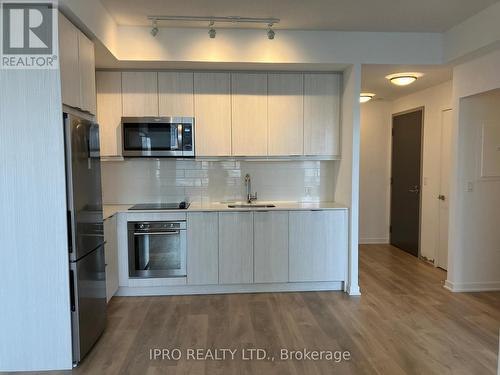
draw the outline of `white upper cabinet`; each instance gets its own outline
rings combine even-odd
[[[159,112],[158,103],[158,74],[155,72],[122,72],[122,92],[123,114],[124,117],[158,116]]]
[[[67,105],[76,108],[80,107],[80,97],[79,62],[78,64],[79,56],[78,48],[79,44],[78,37],[79,31],[75,26],[60,13],[58,19],[59,25],[59,40],[60,46],[59,51],[61,80],[62,102]]]
[[[232,154],[238,156],[258,156],[267,155],[268,131],[267,104],[267,74],[263,73],[231,73],[232,91]]]
[[[231,106],[230,77],[230,73],[201,72],[199,73],[194,73],[194,98],[196,155],[201,156],[231,156]]]
[[[162,116],[189,117],[194,117],[194,103],[193,80],[193,73],[177,72],[158,72],[158,79],[159,105],[159,115]]]
[[[81,96],[81,108],[93,114],[96,114],[96,88],[95,67],[94,46],[93,42],[86,37],[83,33],[79,32],[78,35],[79,61],[79,72]]]
[[[289,155],[303,155],[303,134],[304,130],[303,93],[303,74],[272,73],[268,75],[268,124],[269,128],[268,151],[268,155],[272,156]]]
[[[89,39],[59,12],[58,23],[59,21],[59,41],[62,103],[88,112],[92,114],[96,114],[96,99],[94,43]]]
[[[325,74],[304,74],[304,155],[321,155],[336,156],[340,155],[340,74]]]
[[[98,71],[96,74],[97,96],[97,118],[100,128],[100,134],[101,156],[121,156],[122,152],[121,133],[122,100],[121,89],[121,73],[113,71]]]
[[[99,104],[99,121],[108,128],[110,137],[117,138],[111,133],[117,130],[118,108],[122,117],[166,116],[195,117],[195,154],[201,157],[250,156],[314,156],[330,158],[340,158],[340,93],[341,75],[333,73],[307,73],[173,72],[128,71],[98,78]],[[63,96],[66,104],[81,108],[81,102],[90,113],[95,113],[91,96],[93,90],[93,49],[90,42],[62,17],[61,29],[69,29],[61,38],[61,42],[75,40],[87,58],[77,58],[71,48],[61,52],[61,62],[68,61],[60,67],[63,78]],[[121,155],[119,139],[103,141],[103,156]],[[75,80],[65,78],[81,74],[81,88],[72,86]],[[117,96],[103,95],[103,91],[121,93],[120,105]],[[76,59],[81,61],[75,74],[75,64],[68,63]],[[117,75],[121,73],[121,84],[117,82]],[[103,109],[107,104],[114,108]]]

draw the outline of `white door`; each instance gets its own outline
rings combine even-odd
[[[448,232],[449,210],[449,181],[451,137],[452,116],[452,110],[444,110],[442,113],[441,148],[440,184],[439,205],[439,224],[438,245],[437,266],[446,270],[447,269],[448,255]]]

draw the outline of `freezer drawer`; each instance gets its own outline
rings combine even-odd
[[[90,350],[102,333],[105,327],[106,319],[106,290],[105,267],[104,244],[76,262],[70,262],[71,301],[73,340],[73,362],[78,363]]]

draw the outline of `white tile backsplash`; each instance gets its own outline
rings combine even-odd
[[[162,159],[130,159],[123,161],[110,161],[102,162],[103,199],[105,204],[127,204],[174,201],[179,201],[186,198],[193,202],[217,202],[244,199],[245,191],[243,179],[248,172],[252,177],[252,192],[257,191],[259,200],[289,201],[333,201],[336,181],[336,161],[251,161],[229,160],[213,161]]]

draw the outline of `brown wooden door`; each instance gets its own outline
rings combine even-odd
[[[422,139],[423,108],[413,111],[393,116],[392,141],[392,168],[391,191],[391,220],[390,240],[391,244],[415,256],[419,255],[420,213],[421,169]]]

